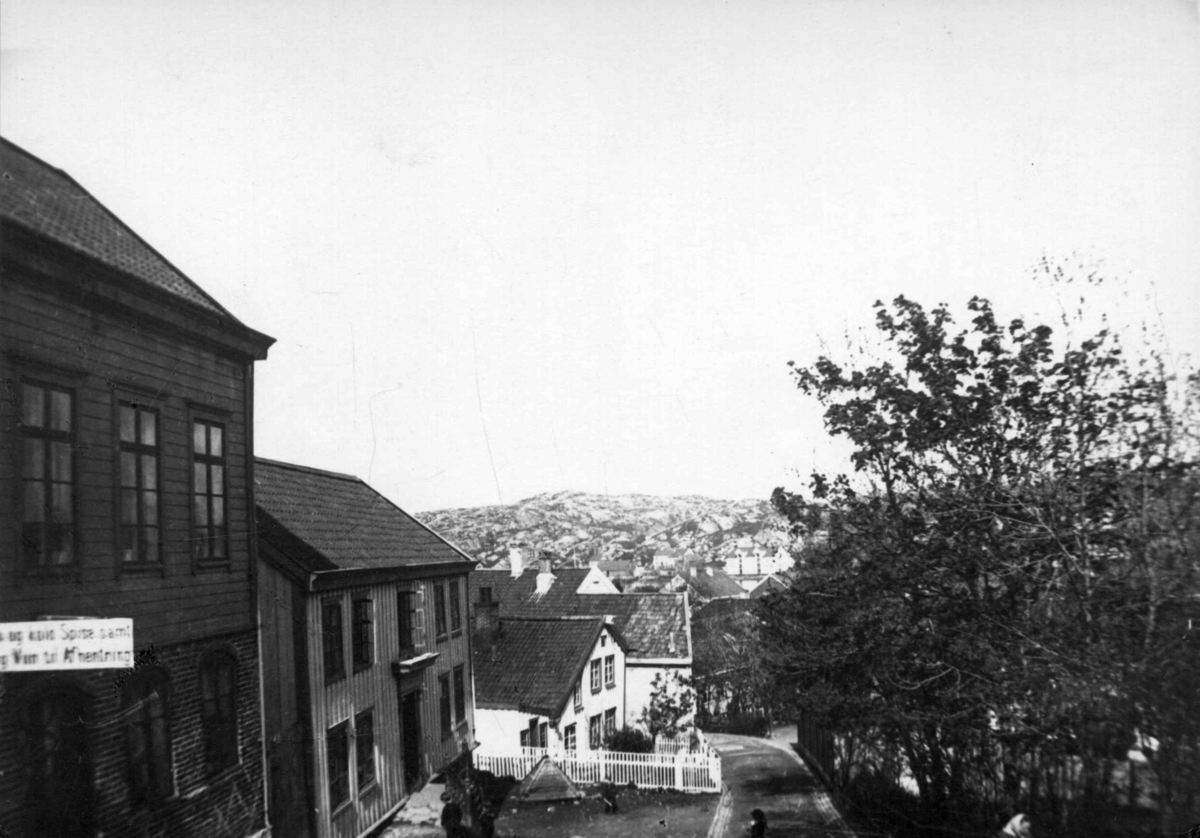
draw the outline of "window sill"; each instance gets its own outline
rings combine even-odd
[[[333,684],[346,680],[346,676],[344,672],[333,675],[327,675],[324,679],[325,686],[329,686]]]
[[[165,574],[165,564],[161,562],[128,562],[122,561],[119,566],[120,573],[123,575],[127,574],[132,575],[144,575]]]
[[[437,643],[442,643],[447,642],[449,638],[447,634],[443,634],[436,636],[435,641]]]
[[[360,673],[371,669],[374,665],[374,661],[369,662],[359,663],[353,664],[353,673],[356,675]]]
[[[459,629],[452,631],[450,636],[453,638],[457,638],[462,637],[463,631],[460,627]]]
[[[359,794],[360,801],[371,796],[376,795],[380,793],[380,785],[377,778],[372,780],[365,788],[360,789]]]
[[[610,682],[605,684],[605,689],[614,689],[616,685],[614,680],[614,682]]]
[[[592,695],[596,695],[600,693],[602,688],[598,687],[593,687],[590,691]]]
[[[352,799],[347,799],[337,804],[330,815],[331,821],[337,820],[348,811],[352,811]]]
[[[194,573],[199,573],[221,571],[232,571],[232,562],[228,559],[220,560],[193,560]]]
[[[81,570],[78,565],[71,564],[69,565],[27,565],[23,571],[23,579],[33,582],[75,582],[81,580]]]

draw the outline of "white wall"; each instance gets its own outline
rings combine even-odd
[[[670,679],[673,672],[684,678],[690,678],[692,673],[691,665],[644,665],[631,661],[627,661],[626,670],[626,726],[645,729],[641,722],[642,711],[649,706],[655,676],[660,675],[665,679]]]

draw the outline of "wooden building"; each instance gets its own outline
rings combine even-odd
[[[434,775],[449,773],[449,789],[469,766],[474,740],[474,704],[467,606],[467,577],[475,562],[355,477],[259,459],[256,470],[262,584],[259,593],[263,643],[265,720],[271,789],[271,818],[279,835],[350,838],[369,832]]]
[[[245,326],[64,173],[0,139],[0,518],[0,620],[29,621],[49,616],[133,618],[136,669],[0,672],[0,832],[8,836],[100,835],[247,836],[266,830],[255,588],[252,439],[254,363],[265,358],[272,339]]]
[[[513,752],[518,746],[573,751],[599,750],[608,736],[625,724],[625,660],[628,644],[611,622],[603,617],[545,617],[499,618],[497,602],[475,605],[473,646],[476,683],[476,731],[482,752]]]

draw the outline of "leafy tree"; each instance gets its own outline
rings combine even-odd
[[[874,306],[884,359],[848,371],[825,355],[809,367],[792,366],[799,390],[823,404],[827,431],[850,441],[856,476],[814,474],[807,494],[775,490],[773,503],[801,532],[825,517],[829,537],[806,548],[805,572],[790,591],[768,598],[763,636],[770,673],[787,700],[837,734],[844,753],[895,779],[904,770],[917,784],[923,817],[963,824],[1020,806],[1059,826],[1096,810],[1086,804],[1110,793],[1113,765],[1139,732],[1159,739],[1152,757],[1164,786],[1178,785],[1179,797],[1164,804],[1193,806],[1182,784],[1200,779],[1188,765],[1200,759],[1200,715],[1193,712],[1200,648],[1190,622],[1197,605],[1196,442],[1187,396],[1176,392],[1179,380],[1155,352],[1133,360],[1108,328],[1055,345],[1053,329],[1015,319],[1002,326],[986,299],[969,300],[970,328],[956,330],[950,310],[898,299]],[[855,766],[846,758],[840,776],[848,781]]]
[[[679,733],[684,727],[682,723],[691,715],[694,707],[694,694],[690,680],[672,671],[667,678],[660,673],[656,674],[651,684],[651,697],[647,707],[643,709],[641,721],[655,742],[661,736],[673,736]]]

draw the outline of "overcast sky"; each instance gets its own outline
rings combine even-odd
[[[989,296],[1005,319],[1047,304],[1030,276],[1042,255],[1096,266],[1162,315],[1173,352],[1200,350],[1200,29],[1194,2],[791,2],[766,0],[477,2],[174,2],[6,0],[0,6],[0,133],[70,175],[247,324],[279,339],[257,371],[257,453],[361,476],[410,511],[505,502],[556,489],[759,498],[838,458],[823,436],[819,410],[794,389],[785,362],[813,360],[827,340],[870,324],[872,301],[903,294],[929,304]]]

